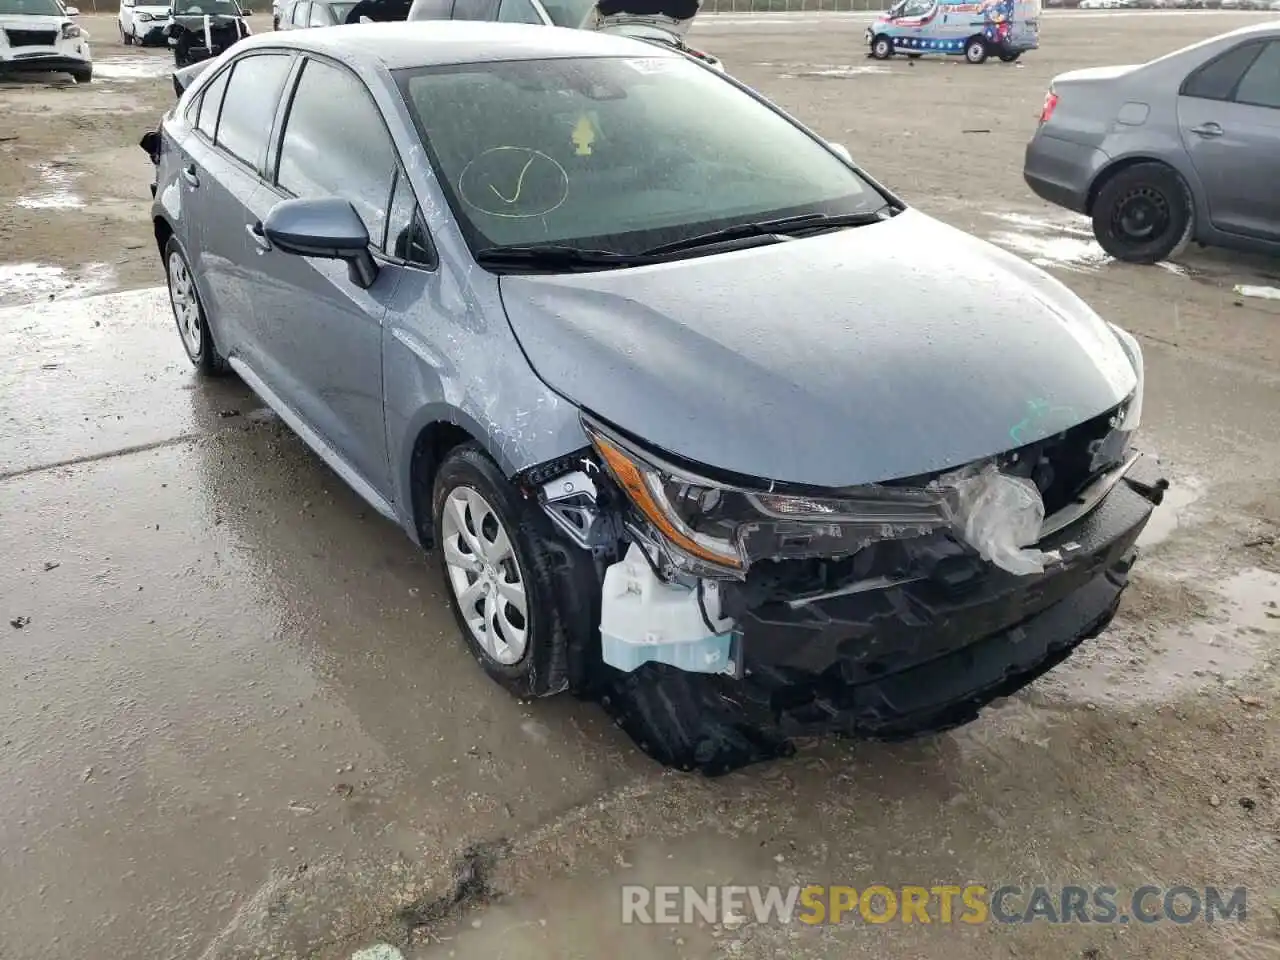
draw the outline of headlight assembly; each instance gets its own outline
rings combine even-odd
[[[752,560],[850,556],[872,541],[920,535],[949,523],[951,515],[945,492],[931,488],[863,487],[835,497],[808,496],[728,485],[701,477],[667,463],[584,418],[584,426],[604,464],[637,511],[662,538],[669,557],[677,567],[702,576],[743,578]]]
[[[1144,389],[1144,362],[1141,347],[1136,338],[1118,326],[1111,324],[1111,328],[1131,362],[1136,376],[1136,385],[1126,408],[1122,421],[1117,428],[1120,432],[1131,433],[1139,427],[1142,412]]]

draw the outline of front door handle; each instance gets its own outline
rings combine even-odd
[[[184,166],[181,170],[181,176],[185,182],[194,188],[199,186],[199,177],[195,164],[193,163]]]
[[[1216,122],[1208,122],[1201,125],[1191,128],[1191,132],[1201,137],[1211,138],[1222,136],[1224,132],[1222,127]]]
[[[261,220],[253,224],[245,226],[245,231],[256,246],[260,253],[270,251],[272,247],[270,242],[263,232]]]

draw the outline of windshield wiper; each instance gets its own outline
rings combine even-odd
[[[648,257],[624,254],[616,251],[589,249],[557,244],[539,245],[516,245],[484,248],[474,253],[476,261],[483,266],[520,268],[527,267],[538,269],[601,269],[639,264],[650,261]]]
[[[887,205],[876,211],[830,215],[821,213],[807,214],[777,219],[736,224],[714,231],[659,245],[643,251],[642,256],[651,257],[758,236],[789,236],[815,231],[870,225],[887,219],[898,211],[893,207]]]

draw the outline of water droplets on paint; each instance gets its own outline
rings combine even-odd
[[[167,76],[173,69],[172,60],[167,57],[151,56],[119,56],[99,59],[94,62],[94,78],[115,81],[130,82]]]
[[[71,299],[105,291],[114,283],[115,277],[112,267],[104,263],[88,263],[79,271],[73,274],[63,267],[48,264],[30,263],[0,264],[0,307],[17,305],[54,299]]]
[[[60,161],[51,161],[38,165],[40,185],[38,192],[15,199],[12,204],[21,208],[37,210],[71,210],[83,208],[86,203],[72,190],[75,179],[80,175],[71,169],[68,164]]]

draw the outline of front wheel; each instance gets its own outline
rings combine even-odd
[[[882,34],[875,37],[872,43],[871,53],[874,58],[881,60],[886,60],[893,56],[894,50],[892,42],[888,36]]]
[[[976,65],[984,63],[988,57],[989,52],[986,41],[981,37],[974,37],[967,42],[965,50],[965,57],[968,62]]]
[[[91,65],[87,65],[70,72],[77,84],[87,84],[91,82],[93,78],[93,71]]]
[[[1193,233],[1194,221],[1191,199],[1179,175],[1171,168],[1161,163],[1139,163],[1121,170],[1102,185],[1093,204],[1092,217],[1095,237],[1106,252],[1117,259],[1129,262],[1151,264],[1176,256],[1189,242]]]
[[[118,28],[122,44],[126,46],[132,45],[134,43],[134,39],[132,35],[124,30],[123,25],[118,22]]]
[[[456,447],[445,459],[436,476],[432,499],[432,514],[437,548],[454,615],[468,647],[488,675],[518,697],[547,696],[569,687],[566,618],[573,614],[559,609],[553,579],[557,565],[549,545],[554,535],[549,521],[534,502],[521,498],[496,464],[475,442]]]

